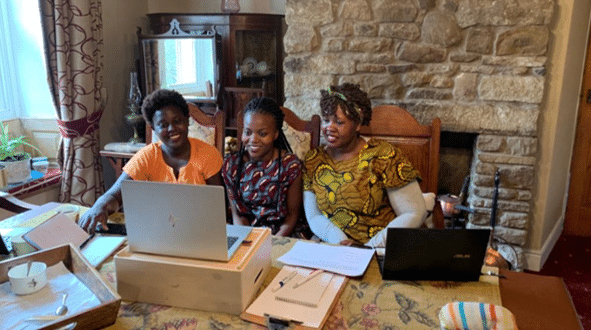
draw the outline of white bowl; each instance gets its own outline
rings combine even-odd
[[[47,283],[46,272],[47,265],[42,262],[32,262],[28,277],[27,274],[27,263],[25,263],[15,266],[8,271],[8,275],[11,286],[11,289],[15,294],[22,295],[30,294],[38,291],[44,287]]]

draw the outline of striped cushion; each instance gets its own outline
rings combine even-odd
[[[442,307],[439,314],[441,329],[484,330],[498,330],[517,329],[514,315],[507,309],[501,306],[475,302],[454,302],[449,303]]]

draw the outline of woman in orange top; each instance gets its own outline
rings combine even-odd
[[[103,229],[107,229],[106,223],[108,215],[118,210],[122,203],[121,190],[121,181],[126,180],[135,180],[195,184],[222,184],[220,172],[223,160],[219,151],[214,147],[202,141],[188,137],[189,112],[186,100],[176,91],[162,89],[154,92],[146,97],[142,106],[142,113],[144,118],[161,140],[146,146],[136,153],[123,168],[123,172],[113,186],[102,196],[95,203],[80,219],[79,224],[83,229],[91,233],[95,232],[95,226],[100,223]]]

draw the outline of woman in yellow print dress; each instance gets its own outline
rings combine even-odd
[[[346,83],[321,91],[321,103],[322,133],[325,138],[326,144],[308,152],[304,158],[305,168],[303,179],[304,187],[304,206],[307,219],[312,230],[319,238],[326,242],[345,245],[362,244],[372,247],[385,247],[386,227],[418,227],[422,225],[427,215],[426,207],[418,182],[420,178],[419,173],[399,150],[388,142],[372,138],[367,140],[359,135],[361,125],[368,125],[371,119],[371,103],[366,94],[356,85]]]

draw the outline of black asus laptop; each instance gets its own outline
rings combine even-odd
[[[452,281],[479,281],[490,234],[490,229],[435,229],[413,228],[388,228],[387,239],[384,257],[379,259],[383,280],[429,280]]]

